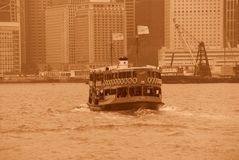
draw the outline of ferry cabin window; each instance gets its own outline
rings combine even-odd
[[[155,96],[155,91],[153,87],[145,86],[143,89],[143,95],[146,96]]]
[[[100,98],[98,99],[103,100],[104,98],[104,91],[102,90],[100,90],[99,96]]]
[[[116,89],[107,89],[109,90],[105,90],[105,96],[114,95],[116,95]]]
[[[103,79],[107,80],[111,80],[113,78],[113,74],[111,73],[107,74],[104,75],[105,78]]]
[[[127,97],[128,93],[128,88],[124,87],[120,88],[118,88],[117,91],[117,97],[119,98],[123,97]]]
[[[161,89],[157,87],[145,86],[144,85],[143,91],[143,95],[146,96],[152,96],[159,97],[161,94]]]
[[[119,72],[119,77],[120,79],[125,78],[125,72]]]
[[[148,77],[152,77],[151,71],[148,71],[148,73],[147,71]]]
[[[157,74],[157,78],[161,79],[161,75],[158,71]]]
[[[96,74],[96,80],[98,81],[102,81],[103,79],[103,74]]]
[[[131,78],[131,72],[127,72],[127,78]]]
[[[111,89],[110,92],[111,95],[116,95],[116,89]]]
[[[105,96],[109,96],[110,94],[110,89],[106,90],[105,91]]]
[[[119,77],[116,77],[121,79],[124,78],[131,78],[131,72],[119,72]]]
[[[161,74],[159,72],[155,72],[149,71],[147,72],[148,76],[148,77],[157,78],[161,79]]]
[[[140,86],[134,86],[136,87],[131,87],[129,88],[129,92],[130,96],[142,96],[142,87]]]
[[[112,76],[113,79],[117,79],[118,78],[118,74],[117,73],[113,73]]]
[[[133,71],[133,78],[136,78],[137,74],[136,71]]]
[[[90,81],[93,81],[93,74],[90,74]]]

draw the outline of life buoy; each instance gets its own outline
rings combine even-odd
[[[133,79],[131,78],[128,79],[130,85],[131,84],[133,83]]]
[[[124,78],[124,84],[127,85],[128,83],[128,79],[126,78]]]
[[[119,79],[119,80],[120,83],[118,83],[122,85],[124,83],[123,80],[123,79]]]
[[[133,83],[136,84],[137,82],[137,78],[133,78]]]
[[[106,86],[108,86],[108,80],[106,80],[105,83]]]
[[[120,84],[120,80],[118,79],[116,79],[117,83],[118,86]]]
[[[113,79],[113,85],[117,85],[116,79]]]
[[[126,78],[127,84],[130,84],[131,83],[129,79],[130,78]]]
[[[152,82],[152,78],[148,77],[147,80],[150,85]]]
[[[125,83],[125,81],[123,77],[121,80],[122,85],[126,84]]]
[[[158,83],[158,79],[156,77],[155,79],[155,84],[157,84]]]
[[[155,84],[156,83],[156,79],[154,78],[152,78],[152,84]]]

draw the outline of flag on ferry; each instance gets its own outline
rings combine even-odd
[[[138,35],[149,34],[149,30],[148,26],[143,26],[139,25],[138,27],[137,25],[137,33]]]
[[[123,33],[112,33],[112,40],[116,41],[119,40],[123,40],[124,38]]]

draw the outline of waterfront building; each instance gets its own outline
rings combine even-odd
[[[26,57],[27,53],[26,46],[26,38],[28,30],[27,32],[26,27],[26,7],[25,9],[26,5],[26,0],[20,0],[20,26],[21,30],[20,28],[21,34],[21,70],[24,74],[26,70]]]
[[[239,0],[224,0],[224,9],[225,15],[224,20],[225,36],[224,34],[225,40],[225,47],[231,48],[239,46]]]
[[[183,36],[185,39],[192,48],[197,48],[198,44],[198,41],[203,41],[207,48],[223,48],[224,44],[223,35],[224,35],[223,22],[224,13],[223,6],[223,0],[217,0],[212,1],[204,0],[196,1],[188,0],[166,0],[165,3],[165,46],[170,49],[174,49],[185,48],[185,45],[182,38]],[[181,30],[180,31],[180,35],[174,24],[176,24],[180,25]]]
[[[21,71],[21,48],[20,29],[20,24],[16,22],[0,22],[0,74],[19,74]]]
[[[231,35],[236,33],[235,23],[236,7],[236,3],[232,3],[232,1],[220,0],[211,1],[203,0],[198,1],[184,0],[170,0],[165,2],[165,47],[159,51],[159,64],[162,66],[170,66],[173,59],[173,66],[189,67],[194,68],[193,60],[195,62],[198,49],[198,44],[202,41],[204,42],[207,54],[212,71],[213,72],[224,66],[234,66],[238,63],[239,57],[239,48],[236,48],[235,41]],[[226,48],[225,42],[234,45]],[[190,56],[190,50],[192,53]],[[230,3],[230,7],[228,6]]]
[[[20,16],[21,12],[18,11],[22,8],[20,8],[20,1],[18,0],[2,0],[0,3],[0,74],[19,74],[21,71],[21,39]]]
[[[113,64],[117,64],[119,56],[127,55],[127,45],[126,47],[127,42],[126,23],[126,16],[124,6],[122,3],[110,2],[91,2],[87,5],[82,5],[81,9],[78,11],[77,16],[75,20],[75,32],[76,38],[75,42],[76,48],[76,61],[81,64],[84,64],[90,68],[102,67]],[[118,33],[123,35],[123,39],[114,41],[112,41],[112,34],[116,34],[114,33]]]
[[[75,45],[75,20],[76,14],[81,5],[78,4],[67,4],[63,5],[54,5],[46,9],[46,29],[47,27],[46,34],[46,63],[50,65],[53,69],[60,70],[68,70],[70,65],[75,66],[77,62],[76,58]],[[79,68],[75,68],[73,69],[77,69]]]
[[[122,33],[126,37],[126,18],[125,15],[123,3],[109,2],[91,2],[81,3],[74,3],[56,4],[52,3],[51,7],[46,9],[46,62],[49,66],[51,70],[86,70],[90,68],[105,66],[111,64],[111,52],[112,54],[112,61],[114,64],[118,61],[118,57],[126,54],[126,38],[123,39],[118,41],[111,41],[112,35],[114,33]]]
[[[213,49],[207,50],[207,52],[209,63],[210,66],[213,74],[220,74],[221,68],[224,66],[230,66],[234,67],[237,64],[239,64],[239,48],[223,48],[221,49]],[[189,52],[184,49],[176,49],[178,50],[172,49],[167,49],[166,47],[159,50],[159,56],[158,58],[159,62],[159,66],[171,66],[171,62],[173,61],[172,66],[179,67],[183,67],[187,68],[194,69],[195,64],[194,63],[196,56],[195,57],[194,55],[194,60],[191,56]],[[194,50],[192,53],[195,55],[197,54],[197,50]]]
[[[32,71],[30,72],[36,72],[44,66],[46,62],[46,58],[45,54],[46,50],[45,44],[46,45],[45,37],[46,33],[45,24],[45,12],[46,8],[51,2],[51,0],[26,0],[25,3],[25,21],[26,39],[26,57],[27,69]]]

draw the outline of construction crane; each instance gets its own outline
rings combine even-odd
[[[0,15],[1,13],[5,14],[9,14],[10,20],[12,22],[17,21],[17,13],[19,13],[21,8],[19,8],[19,6],[17,4],[18,1],[16,0],[1,0],[0,5]]]
[[[181,37],[183,41],[189,51],[189,53],[191,57],[195,68],[194,71],[194,76],[207,77],[211,77],[211,70],[210,68],[208,59],[207,54],[205,47],[205,46],[204,42],[200,41],[198,41],[194,36],[193,38],[198,44],[198,50],[197,54],[196,59],[194,58],[193,51],[190,45],[183,35],[184,32],[185,34],[185,31],[180,25],[176,23],[175,19],[174,18],[175,28],[178,32],[180,39]]]

